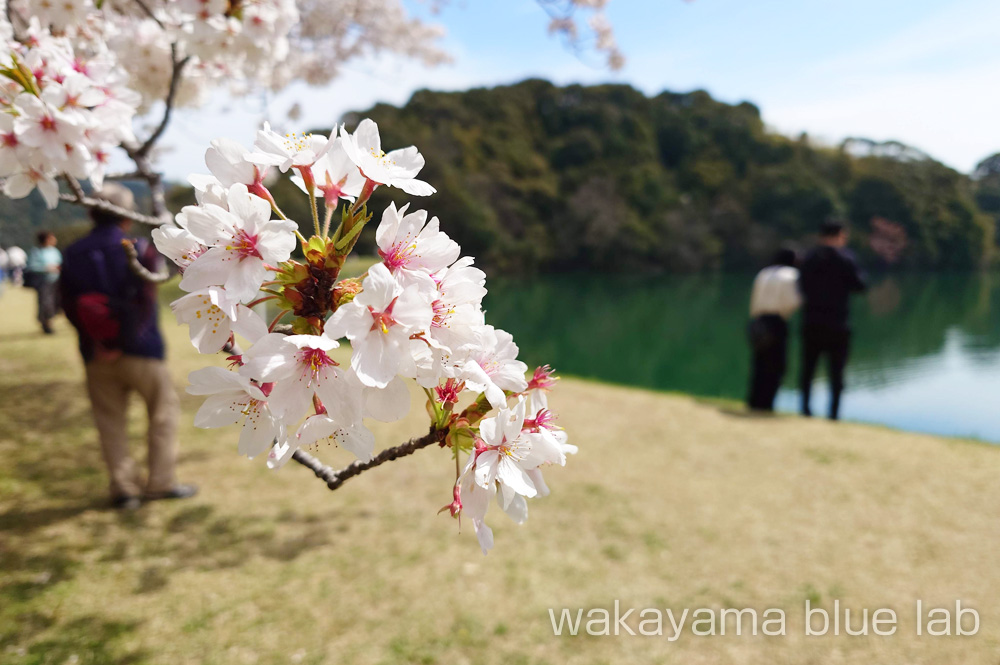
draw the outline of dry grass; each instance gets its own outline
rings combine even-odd
[[[36,335],[29,292],[8,290],[0,300],[0,662],[5,663],[606,663],[996,663],[1000,637],[1000,577],[993,557],[1000,547],[996,506],[1000,504],[1000,451],[989,446],[868,427],[787,418],[753,419],[693,399],[567,380],[552,401],[581,451],[568,467],[547,473],[554,495],[531,503],[531,520],[521,528],[494,514],[497,549],[484,559],[471,533],[435,511],[450,500],[448,454],[434,448],[366,474],[332,494],[296,465],[275,473],[235,455],[236,432],[182,429],[181,478],[203,487],[195,500],[149,505],[128,516],[104,509],[104,473],[80,384],[81,368],[67,323],[59,320],[54,338]],[[619,598],[624,608],[781,607],[789,614],[787,637],[649,637],[552,637],[547,607],[610,607]],[[802,637],[802,606],[807,598],[827,606],[835,597],[851,608],[893,607],[900,613],[900,629],[894,637]],[[917,599],[944,605],[959,599],[981,611],[982,629],[975,637],[914,638],[912,610]],[[179,389],[187,373],[202,362],[167,314],[171,364]],[[377,429],[378,440],[388,446],[424,429],[417,397],[407,422]],[[197,401],[184,398],[184,423],[190,423]],[[137,440],[143,428],[137,406],[134,423]]]

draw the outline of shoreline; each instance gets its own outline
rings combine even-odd
[[[731,410],[734,416],[764,420],[773,419],[796,419],[804,422],[813,421],[824,421],[833,425],[844,424],[865,426],[903,434],[950,440],[963,443],[983,445],[992,448],[1000,449],[1000,441],[995,442],[982,438],[908,429],[877,422],[842,418],[834,422],[829,421],[825,416],[815,415],[811,418],[806,418],[794,411],[777,410],[771,414],[763,413],[757,414],[748,410],[744,401],[738,399],[667,389],[621,383],[602,379],[560,372],[556,367],[556,374],[561,377],[583,383],[622,389],[637,390],[656,394],[688,399],[711,406],[724,407]],[[845,396],[849,396],[849,391],[845,391]]]

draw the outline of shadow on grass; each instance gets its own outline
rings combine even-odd
[[[371,516],[290,508],[263,502],[231,505],[201,497],[179,502],[156,502],[129,513],[113,511],[107,505],[107,480],[83,384],[55,361],[40,357],[21,357],[12,342],[37,338],[32,333],[10,333],[0,336],[0,343],[9,342],[0,377],[0,498],[0,663],[7,665],[54,663],[125,663],[149,661],[150,654],[136,650],[144,623],[119,616],[113,597],[66,603],[81,588],[107,584],[109,594],[137,594],[155,599],[176,592],[178,573],[256,566],[263,558],[287,563],[350,532],[352,525]],[[181,457],[187,464],[212,464],[210,452],[182,447]]]
[[[90,510],[99,510],[108,506],[107,500],[103,498],[95,498],[56,507],[49,507],[32,510],[27,510],[16,508],[0,514],[0,532],[13,531],[25,534],[38,530],[68,519],[73,519]]]
[[[232,512],[193,500],[150,504],[128,514],[110,510],[106,497],[106,479],[83,388],[75,382],[45,381],[26,385],[0,384],[0,430],[14,434],[0,438],[0,455],[9,460],[0,471],[0,481],[11,488],[0,505],[0,599],[27,603],[58,583],[72,579],[84,561],[89,567],[125,561],[140,570],[134,588],[136,593],[154,593],[168,586],[173,573],[184,569],[211,570],[243,566],[255,556],[290,562],[306,551],[329,544],[327,533],[342,533],[351,528],[347,515],[327,515],[318,523],[316,518],[265,506],[252,511],[238,509]],[[205,459],[207,453],[191,450],[184,459]]]
[[[57,434],[64,432],[69,426],[76,427],[83,425],[90,427],[91,418],[83,385],[76,381],[43,381],[27,383],[0,384],[0,417],[11,427],[10,431],[15,432],[19,429],[31,429],[35,432]]]
[[[109,620],[101,616],[90,615],[59,623],[49,614],[34,612],[17,617],[13,624],[0,629],[0,657],[6,665],[45,663],[59,664],[76,662],[97,665],[111,664],[124,665],[148,661],[149,655],[144,649],[125,649],[120,644],[136,631],[142,622]]]

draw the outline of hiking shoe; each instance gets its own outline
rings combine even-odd
[[[197,494],[198,490],[197,486],[193,485],[178,484],[169,490],[159,493],[147,495],[145,498],[149,500],[178,499],[190,498]]]
[[[136,510],[141,507],[141,501],[139,497],[126,495],[112,498],[111,503],[112,508],[117,510],[128,511]]]

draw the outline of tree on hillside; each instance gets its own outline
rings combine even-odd
[[[978,205],[984,212],[992,216],[996,227],[995,241],[1000,243],[1000,153],[996,153],[979,162],[973,174],[975,185],[975,198]]]
[[[976,206],[970,179],[906,146],[857,140],[838,148],[815,146],[804,136],[789,138],[768,132],[754,104],[722,104],[703,91],[647,96],[627,85],[559,86],[531,79],[515,85],[453,93],[418,91],[401,109],[384,104],[348,117],[349,122],[366,115],[376,119],[388,137],[413,137],[446,159],[428,166],[439,189],[435,202],[455,225],[455,237],[497,270],[623,270],[682,271],[757,268],[783,242],[809,243],[818,223],[831,214],[852,219],[856,249],[868,260],[883,263],[870,241],[882,250],[898,245],[898,237],[882,238],[890,224],[898,225],[909,239],[892,259],[902,268],[975,268],[990,260],[993,222]]]

